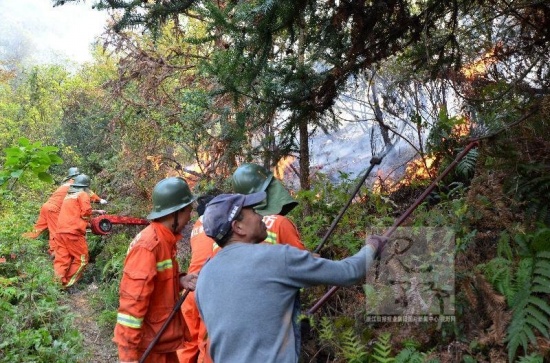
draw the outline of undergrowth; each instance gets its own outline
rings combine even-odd
[[[13,193],[3,194],[0,222],[4,226],[0,232],[0,254],[8,259],[0,265],[0,362],[50,362],[63,355],[67,362],[84,362],[87,358],[77,323],[70,314],[70,308],[59,303],[62,294],[53,282],[51,264],[46,254],[47,242],[45,237],[35,240],[21,239],[21,234],[32,227],[40,206],[40,202],[19,202],[23,200],[40,200],[35,185],[16,197]],[[542,357],[537,345],[537,338],[548,338],[550,327],[550,307],[547,297],[550,293],[550,255],[546,247],[550,233],[546,227],[540,226],[528,233],[500,233],[494,242],[497,256],[477,268],[495,290],[505,298],[506,307],[512,314],[505,328],[505,345],[510,361],[538,362]],[[429,329],[421,324],[410,331],[423,337],[422,344],[409,344],[395,330],[395,323],[375,324],[365,320],[366,290],[356,287],[345,289],[328,303],[312,332],[321,344],[307,354],[320,356],[331,362],[436,362],[450,341],[467,338],[462,324],[435,324]],[[89,236],[91,264],[82,283],[95,283],[99,287],[92,295],[92,306],[98,312],[97,320],[107,334],[111,334],[116,318],[119,282],[128,244],[135,234],[133,230],[119,229],[107,237]],[[321,252],[324,257],[340,259],[352,254],[361,248],[368,233],[375,227],[386,228],[394,222],[394,216],[404,208],[396,200],[372,192],[363,187]],[[425,203],[418,208],[408,223],[411,228],[428,226],[450,228],[456,235],[456,252],[459,257],[476,248],[477,231],[471,221],[480,220],[480,214],[463,198],[468,187],[458,182],[453,188],[440,191],[433,204]],[[315,212],[302,219],[302,206],[297,208],[289,215],[295,222],[307,247],[311,250],[316,248],[332,222],[347,202],[356,182],[343,173],[341,186],[334,185],[319,173],[311,191],[297,193],[301,205],[308,203]],[[301,297],[304,310],[324,293],[323,288],[305,290]],[[462,357],[473,362],[488,352],[477,351]],[[437,250],[429,250],[429,259],[447,258]],[[456,310],[457,321],[468,319],[463,313],[468,310]],[[381,291],[371,286],[371,293],[375,295]],[[468,301],[457,301],[457,306],[465,306]],[[486,205],[491,207],[491,200],[487,197]]]
[[[530,234],[517,234],[514,239],[516,245],[510,246],[510,239],[501,239],[499,250],[502,254],[509,255],[513,249],[513,254],[520,257],[515,261],[500,255],[479,267],[498,292],[505,297],[509,309],[512,313],[511,321],[507,329],[506,339],[510,363],[515,360],[519,347],[526,354],[531,352],[538,345],[537,335],[550,339],[550,305],[547,298],[550,294],[550,248],[548,244],[550,233],[550,228],[541,228]],[[508,247],[502,247],[503,243]]]
[[[0,264],[0,362],[57,362],[61,356],[68,363],[85,361],[86,355],[82,346],[82,338],[69,307],[59,304],[62,293],[54,282],[51,261],[46,252],[48,243],[46,239],[30,240],[20,237],[23,232],[31,228],[39,206],[27,203],[15,203],[15,197],[11,206],[10,199],[4,199],[0,220],[3,227],[0,231],[0,255],[6,257],[6,262]]]

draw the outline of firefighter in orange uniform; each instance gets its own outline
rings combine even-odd
[[[33,232],[27,232],[22,235],[24,237],[36,239],[41,233],[47,229],[49,232],[49,247],[48,252],[53,258],[56,244],[55,241],[55,235],[57,228],[57,223],[61,206],[71,184],[73,183],[76,176],[80,175],[80,170],[76,167],[69,168],[67,177],[63,180],[62,185],[58,187],[46,202],[41,207],[38,219],[34,227]],[[107,204],[107,201],[91,191],[89,193],[91,202],[95,202],[103,204]]]
[[[268,236],[265,242],[275,244],[285,244],[293,246],[300,249],[305,250],[298,231],[292,221],[285,216],[299,204],[292,197],[280,181],[273,177],[273,173],[258,164],[247,163],[242,165],[233,173],[232,182],[234,192],[245,195],[258,192],[265,191],[267,195],[266,201],[253,208],[257,213],[263,216],[263,220],[268,230]]]
[[[293,222],[285,216],[298,204],[292,197],[280,181],[276,179],[270,171],[258,164],[243,164],[233,172],[232,182],[234,193],[247,194],[264,191],[268,194],[266,200],[254,208],[256,212],[263,216],[263,220],[266,225],[268,236],[264,243],[279,244],[286,244],[300,249],[305,250],[298,231]],[[179,363],[208,363],[212,361],[207,352],[207,335],[205,326],[200,316],[194,299],[186,299],[182,308],[187,323],[191,330],[192,340],[185,343],[185,348],[178,352]],[[189,273],[198,273],[206,260],[208,252],[212,256],[219,250],[216,243],[206,235],[202,229],[202,224],[199,219],[193,230],[191,241],[192,255]],[[216,251],[209,250],[213,244],[217,247]],[[194,260],[198,263],[193,265]]]
[[[178,177],[171,177],[159,181],[153,191],[153,209],[147,218],[152,220],[151,224],[138,234],[130,244],[124,264],[123,274],[120,286],[120,300],[113,340],[118,346],[119,362],[137,362],[154,339],[178,301],[181,287],[194,291],[196,275],[180,276],[178,263],[176,259],[177,243],[182,237],[180,233],[189,221],[192,208],[192,203],[195,199],[185,181]],[[189,331],[181,314],[175,314],[145,362],[150,363],[178,363],[177,350],[182,348],[184,340],[189,340]]]
[[[200,346],[206,336],[206,328],[201,318],[195,301],[194,292],[191,291],[182,305],[182,310],[185,321],[190,331],[191,339],[185,342],[183,349],[177,350],[178,358],[180,363],[188,363],[205,362],[205,347]],[[218,245],[209,237],[204,232],[202,224],[202,218],[206,205],[215,196],[206,195],[198,198],[197,212],[199,216],[193,227],[190,240],[191,250],[191,259],[187,274],[197,275],[204,264],[207,260],[215,255],[219,250]]]
[[[69,187],[59,212],[59,217],[57,223],[55,237],[56,245],[54,263],[54,271],[56,276],[64,287],[69,287],[75,284],[80,277],[88,261],[88,249],[85,237],[87,225],[92,212],[89,194],[90,179],[86,174],[81,174],[75,177],[74,182]]]

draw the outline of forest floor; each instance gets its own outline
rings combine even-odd
[[[70,300],[66,303],[71,306],[75,315],[75,322],[78,326],[79,330],[83,337],[83,345],[89,358],[81,363],[93,362],[112,363],[118,362],[118,355],[116,345],[111,341],[113,332],[102,327],[98,324],[97,317],[97,312],[92,306],[90,300],[97,291],[98,287],[95,283],[79,286],[80,290],[66,296]]]

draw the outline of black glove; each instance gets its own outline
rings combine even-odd
[[[390,238],[386,237],[377,235],[370,235],[367,239],[366,243],[367,245],[371,245],[375,250],[375,258],[379,258],[386,245]]]

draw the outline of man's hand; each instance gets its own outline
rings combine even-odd
[[[103,215],[107,213],[105,210],[92,210],[92,213],[95,214]]]
[[[180,284],[183,288],[187,290],[194,291],[196,287],[196,284],[198,276],[197,274],[188,274],[180,277]]]
[[[377,235],[370,235],[367,239],[366,244],[371,246],[374,248],[375,252],[375,256],[376,258],[380,256],[386,245],[390,238],[386,237]]]
[[[102,204],[107,204],[108,203],[107,200],[103,199],[100,199],[99,203]]]

